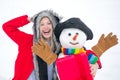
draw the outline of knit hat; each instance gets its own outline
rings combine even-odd
[[[72,17],[74,18],[71,18],[67,20],[64,22],[57,24],[56,28],[55,28],[54,32],[56,36],[56,37],[58,40],[59,42],[59,37],[63,29],[72,28],[76,28],[81,30],[86,34],[87,38],[87,40],[91,40],[93,38],[93,34],[91,30],[78,18]]]

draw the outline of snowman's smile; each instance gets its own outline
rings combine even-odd
[[[78,42],[72,43],[74,42],[69,42],[70,44],[75,45],[80,44]]]

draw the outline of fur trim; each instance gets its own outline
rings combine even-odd
[[[47,16],[49,18],[53,25],[53,30],[56,26],[58,22],[59,24],[59,21],[63,18],[59,16],[57,16],[59,15],[51,10],[45,10],[43,11],[42,11],[37,14],[33,16],[32,20],[34,23],[33,27],[34,35],[35,38],[34,38],[36,42],[40,37],[41,35],[38,33],[40,32],[39,29],[39,23],[43,17]]]
[[[33,60],[35,73],[36,80],[40,80],[39,77],[39,71],[37,58],[35,54],[33,54]]]
[[[32,17],[33,25],[34,41],[33,39],[34,42],[33,43],[38,41],[38,39],[42,36],[39,34],[40,32],[39,26],[40,27],[39,23],[44,16],[45,18],[45,16],[49,18],[53,25],[53,31],[54,31],[54,30],[56,26],[62,18],[63,17],[57,16],[59,15],[51,10],[46,10],[42,11]],[[54,53],[58,53],[60,50],[60,44],[57,42],[54,32],[53,32],[52,37],[53,35],[53,40],[55,44],[55,46],[52,46],[52,50],[53,48]],[[36,75],[37,80],[39,80],[39,71],[37,59],[36,55],[33,53],[34,63]]]

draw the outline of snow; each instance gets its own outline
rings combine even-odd
[[[58,0],[60,1],[56,0],[0,0],[0,15],[0,40],[0,80],[11,80],[13,76],[14,72],[14,63],[17,56],[17,48],[18,46],[3,32],[2,28],[2,24],[7,21],[15,17],[26,14],[30,16],[30,17],[42,10],[49,9],[51,9],[58,13],[59,13],[60,16],[63,16],[63,21],[71,17],[78,17],[88,25],[92,30],[94,34],[94,36],[93,40],[87,42],[86,45],[87,48],[91,48],[92,46],[96,44],[101,34],[104,33],[105,33],[106,36],[109,32],[112,32],[117,35],[120,40],[120,33],[119,31],[120,29],[119,24],[120,26],[120,9],[119,11],[120,5],[120,0]],[[120,62],[119,64],[120,56],[120,44],[117,44],[117,45],[111,48],[104,53],[100,58],[102,63],[102,69],[99,69],[96,75],[95,80],[120,80],[120,73],[119,75],[120,69]],[[32,34],[32,24],[29,24],[24,27],[20,29],[31,34]],[[120,41],[119,39],[118,41],[120,42]]]

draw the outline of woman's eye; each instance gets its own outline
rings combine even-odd
[[[50,24],[52,23],[47,23]]]
[[[40,24],[40,26],[44,26],[44,24]]]

